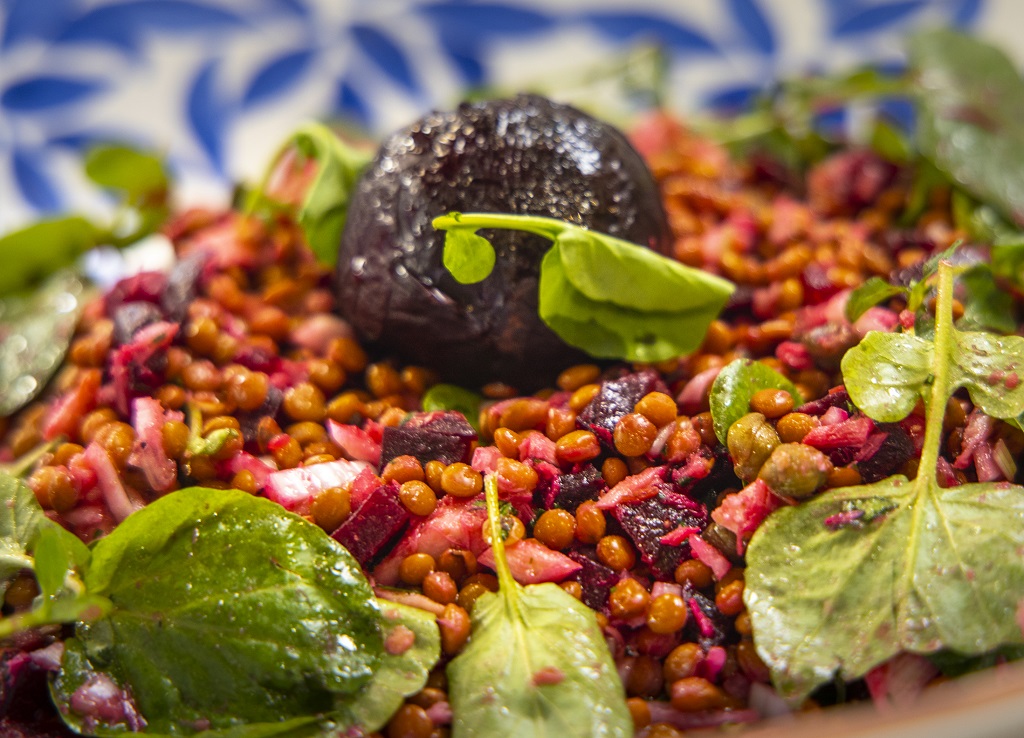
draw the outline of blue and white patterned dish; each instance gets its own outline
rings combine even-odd
[[[419,0],[0,0],[0,233],[40,213],[72,209],[99,210],[105,203],[80,173],[81,153],[91,142],[117,140],[157,148],[169,155],[184,201],[224,201],[233,181],[256,176],[279,141],[297,124],[309,118],[339,117],[379,134],[411,120],[426,109],[453,104],[465,89],[491,85],[506,90],[541,81],[556,89],[590,71],[612,65],[642,44],[657,43],[668,54],[668,105],[682,111],[738,105],[779,76],[810,70],[835,69],[866,61],[899,65],[902,36],[913,26],[950,23],[1008,43],[1024,16],[1024,6],[1016,0],[820,0],[527,0],[523,1]]]

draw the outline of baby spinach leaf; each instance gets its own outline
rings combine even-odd
[[[804,400],[793,383],[784,376],[761,362],[745,359],[736,359],[722,369],[712,385],[709,399],[715,433],[721,443],[725,443],[729,428],[734,422],[750,412],[749,403],[754,394],[763,389],[780,389],[790,393],[797,405]]]
[[[654,362],[685,354],[698,347],[710,323],[724,307],[734,286],[719,277],[688,267],[637,245],[551,218],[495,214],[450,214],[434,219],[434,227],[448,232],[445,243],[459,244],[451,236],[458,231],[474,234],[481,228],[501,228],[528,231],[554,242],[541,261],[538,294],[538,314],[564,341],[597,357]],[[471,270],[464,265],[458,267],[462,276],[468,276]]]
[[[875,276],[870,278],[852,291],[846,304],[845,312],[847,319],[853,322],[869,309],[895,296],[907,293],[907,288],[898,285],[894,285],[879,277]]]
[[[480,394],[456,385],[441,383],[433,386],[424,393],[421,402],[424,411],[430,411],[453,410],[461,413],[474,428],[479,430],[479,413],[484,400]]]
[[[974,484],[944,489],[917,485],[897,476],[872,485],[835,489],[799,506],[783,508],[770,516],[754,535],[747,553],[746,601],[753,620],[759,650],[782,694],[797,701],[833,678],[855,679],[900,652],[930,653],[943,647],[967,654],[981,654],[1002,645],[1023,642],[1015,612],[1024,593],[1024,562],[1018,552],[1024,544],[1024,489],[1006,484]],[[832,529],[825,522],[837,514],[884,503],[894,509],[868,522]]]
[[[914,70],[919,88],[917,136],[922,152],[956,182],[977,198],[997,208],[1012,222],[1024,225],[1024,123],[1019,115],[1024,106],[1024,82],[1011,60],[995,47],[961,33],[948,30],[931,30],[912,36],[908,47],[910,66]]]
[[[8,416],[24,406],[40,393],[59,368],[72,340],[82,308],[89,293],[81,279],[71,272],[63,271],[52,276],[33,295],[26,297],[9,297],[0,299],[0,417]]]
[[[114,607],[104,619],[78,626],[69,646],[80,651],[82,659],[62,671],[58,691],[65,701],[93,672],[106,674],[133,695],[138,709],[152,731],[191,735],[202,725],[214,729],[329,714],[338,698],[357,694],[371,679],[382,655],[379,608],[357,563],[344,549],[315,526],[269,502],[238,491],[194,488],[166,495],[137,512],[96,544],[85,582],[90,594],[107,597]]]
[[[94,224],[78,215],[39,221],[22,229],[7,234],[0,239],[0,257],[4,266],[0,273],[0,297],[5,297],[38,284],[47,276],[59,270],[73,266],[80,256],[99,242],[100,233]]]
[[[382,628],[385,641],[397,635],[396,630],[405,629],[413,635],[412,645],[406,650],[393,654],[385,650],[382,659],[371,680],[359,693],[339,699],[332,716],[333,722],[353,733],[358,730],[365,734],[381,728],[399,708],[405,698],[421,690],[425,685],[430,671],[440,658],[440,632],[434,615],[416,608],[378,599],[382,614]]]
[[[853,403],[874,420],[893,423],[910,412],[920,397],[926,401],[925,433],[916,479],[895,476],[872,485],[830,490],[810,502],[775,512],[756,532],[748,549],[745,597],[761,657],[772,670],[773,680],[784,695],[797,702],[834,676],[852,680],[901,651],[926,654],[948,649],[968,657],[1024,643],[1016,612],[1024,598],[1024,488],[1007,483],[979,483],[943,488],[938,485],[936,468],[943,439],[943,420],[947,399],[960,387],[966,387],[977,407],[989,415],[1013,419],[1024,411],[1024,394],[1014,371],[1024,363],[1024,338],[955,330],[952,318],[954,267],[943,261],[938,265],[937,301],[933,341],[911,335],[871,333],[844,357],[841,370]]]
[[[316,165],[315,175],[305,192],[297,213],[297,219],[305,234],[308,245],[321,263],[332,265],[336,262],[338,248],[347,215],[349,203],[360,175],[372,159],[372,154],[352,147],[344,142],[328,127],[313,121],[301,127],[287,139],[267,170],[262,184],[250,197],[247,207],[250,211],[265,199],[263,190],[277,167],[284,152],[294,147],[306,161],[313,160]]]
[[[487,477],[486,496],[500,590],[478,598],[472,612],[473,631],[467,647],[448,665],[449,697],[454,712],[453,733],[454,738],[501,735],[608,737],[633,735],[633,727],[620,680],[593,611],[552,583],[522,586],[513,579],[506,560],[500,529],[496,478]]]

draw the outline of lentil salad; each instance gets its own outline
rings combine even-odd
[[[498,587],[497,532],[511,573],[522,586],[554,583],[593,612],[619,677],[606,676],[640,734],[659,736],[758,719],[787,708],[772,650],[757,640],[756,602],[745,596],[754,532],[773,510],[903,474],[915,479],[935,408],[945,403],[938,471],[943,486],[1014,482],[1024,439],[1010,412],[997,415],[971,392],[912,405],[905,417],[879,420],[857,401],[843,358],[873,332],[894,334],[934,315],[930,336],[946,335],[942,310],[991,330],[975,296],[992,283],[1015,300],[1017,287],[1005,274],[975,276],[973,293],[942,288],[914,299],[914,284],[928,284],[929,260],[962,241],[979,242],[958,212],[963,194],[943,181],[915,206],[918,163],[855,147],[835,150],[802,173],[768,157],[732,158],[723,146],[662,115],[640,123],[633,135],[662,193],[676,261],[725,277],[737,287],[720,317],[710,321],[699,349],[683,357],[645,364],[576,363],[554,375],[549,387],[526,397],[500,382],[459,394],[430,369],[371,354],[336,311],[329,270],[310,254],[302,228],[290,217],[196,210],[174,215],[163,227],[180,259],[171,274],[141,273],[87,304],[54,390],[6,422],[5,449],[15,459],[52,440],[25,480],[46,516],[85,541],[109,538],[132,513],[190,485],[266,498],[328,532],[373,580],[376,602],[416,607],[437,621],[437,654],[420,657],[421,679],[404,686],[390,712],[362,723],[393,737],[460,734],[446,664],[473,641],[475,602]],[[945,661],[902,649],[846,679],[848,696],[888,700],[897,686],[921,689],[947,671],[1010,657],[1021,633],[1014,640]],[[55,692],[72,727],[89,732],[114,724],[140,729],[155,717],[137,709],[132,687],[84,669],[85,678]],[[5,697],[29,694],[37,677],[60,662],[61,631],[46,625],[19,633],[5,656]],[[43,585],[39,570],[18,568],[4,592],[7,619],[30,611]],[[846,533],[893,513],[854,505],[826,514],[822,528]],[[21,696],[4,718],[12,730],[61,731]],[[375,646],[396,658],[429,638],[404,619]],[[851,293],[876,277],[895,288],[853,314]],[[796,705],[799,710],[842,699],[828,684]],[[493,480],[504,503],[498,514],[481,505],[486,478]],[[76,568],[68,563],[50,594],[56,601]],[[559,670],[532,675],[540,689],[565,677]],[[322,687],[333,695],[368,688],[354,677],[353,685]],[[1017,385],[1005,370],[997,381],[1011,397]],[[976,265],[976,250],[960,248],[961,258]],[[993,312],[1018,316],[1013,300]]]

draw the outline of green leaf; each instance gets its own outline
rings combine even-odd
[[[32,295],[24,298],[8,297],[0,299],[0,417],[8,416],[24,406],[40,393],[59,368],[72,340],[84,304],[90,293],[78,276],[66,271],[53,275]]]
[[[49,524],[42,527],[33,546],[34,567],[41,594],[46,600],[56,597],[63,587],[67,576],[76,570],[85,571],[91,556],[89,549],[78,537],[56,524]]]
[[[594,612],[553,583],[521,586],[512,578],[501,541],[496,479],[489,477],[486,483],[487,506],[499,579],[499,592],[486,593],[477,600],[472,611],[472,635],[466,648],[448,665],[449,695],[454,717],[452,729],[454,738],[496,735],[586,737],[632,736],[634,731],[623,689]]]
[[[191,734],[202,724],[218,730],[251,723],[275,722],[329,713],[338,698],[356,694],[370,681],[382,655],[379,608],[356,560],[320,529],[272,502],[237,491],[194,488],[166,495],[129,517],[95,546],[85,585],[91,594],[108,597],[114,608],[103,620],[77,626],[74,641],[83,654],[84,664],[62,670],[58,689],[66,709],[68,696],[94,672],[106,673],[129,690],[152,731]]]
[[[87,152],[85,160],[85,172],[91,180],[102,187],[123,192],[129,200],[137,202],[159,199],[165,196],[169,185],[169,180],[163,160],[157,155],[122,145],[103,145],[92,148]]]
[[[1024,122],[1019,114],[1024,107],[1024,84],[1014,64],[1003,52],[975,38],[950,30],[931,30],[913,36],[909,44],[910,67],[915,71],[920,92],[918,96],[918,138],[922,152],[955,181],[978,199],[997,208],[1009,219],[1019,225],[1024,224]]]
[[[1017,329],[1016,306],[1012,295],[996,283],[992,269],[988,264],[980,264],[964,272],[959,278],[958,282],[965,292],[964,313],[956,326],[962,330],[990,330],[1006,334],[1014,333]]]
[[[313,179],[306,191],[297,213],[297,219],[305,234],[307,243],[320,262],[330,265],[335,264],[350,201],[354,193],[358,178],[372,159],[371,154],[354,148],[345,143],[327,126],[314,122],[301,127],[287,139],[281,149],[282,153],[294,146],[305,159],[316,161],[316,171]],[[251,196],[249,203],[250,209],[263,199],[262,186]],[[265,185],[278,164],[281,155],[277,155],[271,163],[264,178]]]
[[[933,349],[933,342],[910,334],[885,333],[872,331],[856,346],[847,351],[842,360],[841,367],[845,385],[854,403],[863,412],[879,422],[895,422],[906,417],[925,394],[932,376],[931,356]]]
[[[479,430],[479,412],[484,400],[480,394],[456,385],[441,383],[433,386],[424,393],[421,402],[424,411],[434,411],[451,410],[460,412],[475,429]]]
[[[852,291],[846,305],[845,311],[847,319],[854,322],[869,309],[895,296],[907,293],[907,288],[892,284],[881,278],[876,276],[870,278],[858,287]]]
[[[790,393],[796,405],[803,403],[803,398],[793,383],[781,374],[760,362],[747,359],[736,359],[724,367],[719,373],[712,386],[709,399],[715,433],[721,443],[725,444],[728,431],[733,423],[750,412],[749,402],[755,393],[763,389],[780,389]]]
[[[967,654],[981,654],[1003,645],[1024,643],[1016,614],[1024,593],[1024,562],[1018,554],[1024,544],[1024,488],[1003,484],[975,484],[919,491],[900,476],[873,485],[832,490],[811,501],[772,513],[754,536],[748,548],[745,597],[761,657],[772,670],[774,682],[784,695],[797,702],[818,686],[835,678],[855,679],[901,651],[926,654],[949,648]],[[831,516],[882,504],[893,509],[868,522],[831,529],[825,523]]]
[[[541,318],[566,342],[600,358],[614,358],[640,362],[658,362],[694,351],[702,342],[707,326],[717,315],[721,308],[710,307],[705,310],[674,313],[636,310],[589,299],[572,285],[559,256],[558,243],[543,256],[538,294],[538,311]]]
[[[21,570],[33,568],[33,560],[29,553],[34,546],[42,526],[46,525],[47,520],[32,490],[21,480],[5,473],[0,473],[0,598],[4,594],[11,581]]]
[[[456,280],[463,284],[473,284],[484,280],[493,270],[496,258],[495,250],[488,240],[468,229],[453,229],[446,232],[443,253],[443,264]]]
[[[877,119],[872,128],[870,140],[870,147],[884,159],[897,164],[906,164],[912,159],[912,148],[906,137],[899,128],[882,119]]]
[[[81,255],[98,243],[99,233],[91,222],[81,217],[72,216],[36,222],[22,229],[7,234],[0,239],[0,259],[5,267],[0,272],[0,298],[31,288],[53,272],[73,266]]]
[[[566,230],[557,237],[556,244],[565,273],[574,287],[587,298],[645,312],[669,313],[699,311],[711,307],[717,314],[734,290],[733,285],[727,281],[662,256],[653,250],[642,248],[623,240],[582,229],[574,228]]]
[[[567,343],[597,357],[643,362],[655,362],[686,354],[699,346],[710,322],[721,312],[734,288],[731,283],[696,269],[689,268],[643,247],[561,221],[545,217],[476,213],[451,213],[434,219],[433,227],[447,231],[446,245],[453,232],[474,232],[480,228],[500,228],[525,231],[551,240],[553,244],[541,261],[538,294],[538,313],[545,323]]]
[[[425,686],[430,671],[440,658],[440,632],[434,615],[416,608],[378,599],[382,614],[385,643],[398,629],[408,629],[414,637],[411,647],[395,655],[385,651],[381,662],[369,684],[355,695],[340,699],[332,716],[332,721],[354,733],[357,729],[364,734],[380,729],[400,707],[405,697],[415,694]]]

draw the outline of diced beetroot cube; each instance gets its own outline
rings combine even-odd
[[[914,442],[899,424],[885,424],[878,426],[878,431],[871,436],[856,457],[858,470],[864,483],[873,483],[894,474],[909,460],[915,456]]]
[[[581,565],[581,569],[569,578],[570,580],[579,582],[581,586],[583,603],[595,610],[603,610],[607,604],[611,589],[619,580],[618,574],[610,568],[605,566],[596,560],[596,552],[591,548],[566,552],[569,558]]]
[[[645,371],[629,374],[619,379],[604,382],[596,396],[582,410],[577,417],[577,426],[594,433],[609,450],[614,450],[613,435],[615,426],[622,417],[632,412],[637,402],[652,391],[668,391],[654,370]]]
[[[802,442],[820,450],[826,450],[847,447],[860,448],[868,439],[874,428],[874,422],[866,416],[860,416],[828,426],[820,426],[811,430],[804,438]]]
[[[116,283],[106,295],[104,303],[107,316],[113,318],[120,307],[127,303],[142,301],[158,305],[167,283],[167,277],[162,272],[154,271],[144,271],[123,279]]]
[[[535,539],[525,539],[505,548],[506,557],[512,574],[515,580],[523,585],[547,582],[560,582],[581,570],[582,565],[561,552],[555,551]],[[495,562],[493,549],[487,548],[478,558],[479,563],[494,570]]]
[[[798,412],[819,417],[832,407],[839,407],[843,409],[847,409],[850,399],[845,387],[840,386],[832,389],[823,397],[813,401],[803,404],[795,410]]]
[[[208,259],[206,252],[199,251],[188,255],[178,260],[172,268],[168,276],[166,285],[160,298],[160,303],[165,312],[172,320],[181,321],[185,318],[189,306],[196,297],[198,280]]]
[[[159,321],[163,319],[163,314],[159,307],[150,302],[140,301],[133,301],[120,305],[114,313],[113,318],[114,327],[113,336],[114,344],[118,346],[130,343],[137,332],[146,326]]]
[[[478,436],[461,413],[451,411],[414,414],[410,420],[398,427],[384,428],[381,457],[382,467],[397,456],[410,455],[425,463],[431,460],[437,460],[447,465],[462,461],[468,461],[471,446]]]
[[[684,632],[690,633],[688,640],[696,640],[705,651],[725,643],[732,631],[729,619],[720,612],[713,601],[699,592],[694,591],[690,593],[686,600],[691,615]]]
[[[681,526],[703,528],[707,523],[707,516],[703,506],[680,494],[668,491],[661,491],[655,496],[639,502],[619,505],[612,512],[633,542],[642,558],[658,577],[671,577],[679,563],[690,555],[689,545],[671,546],[663,544],[660,539],[671,531]]]
[[[589,464],[577,472],[563,474],[558,477],[558,484],[551,486],[544,500],[544,505],[546,509],[559,508],[574,512],[582,502],[596,500],[607,487],[602,475],[593,465]]]
[[[377,488],[350,516],[331,536],[343,545],[360,563],[366,569],[376,557],[383,552],[387,544],[399,534],[409,521],[411,514],[398,498],[399,485],[393,481]]]

